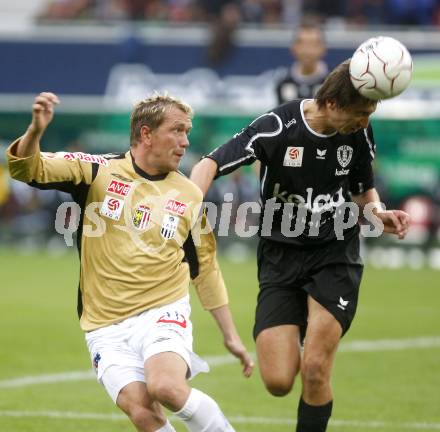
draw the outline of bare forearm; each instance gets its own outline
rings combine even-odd
[[[21,158],[25,158],[31,156],[32,156],[38,152],[40,148],[40,144],[39,144],[42,134],[35,131],[35,130],[31,124],[25,133],[20,140],[18,144],[15,148],[15,152],[14,156]]]
[[[39,143],[42,136],[49,123],[51,122],[54,114],[54,105],[59,104],[59,99],[55,94],[48,92],[42,92],[36,97],[32,106],[32,120],[27,130],[16,147],[14,156],[22,158],[28,157],[36,154],[39,150]]]
[[[191,173],[190,178],[202,191],[205,196],[217,172],[217,163],[213,160],[209,158],[204,158],[194,166]]]
[[[370,189],[364,193],[359,195],[355,195],[352,197],[354,202],[359,206],[361,212],[367,204],[372,202],[376,203],[380,203],[380,197],[376,189],[372,188],[373,189]]]
[[[235,339],[238,335],[232,316],[230,309],[228,305],[225,305],[218,308],[214,309],[210,311],[217,323],[222,333],[223,337],[225,341]]]
[[[243,344],[237,331],[228,305],[225,305],[212,310],[211,311],[223,335],[225,347],[235,356],[239,359],[243,367],[243,372],[244,376],[249,377],[252,373],[254,366],[254,361]]]

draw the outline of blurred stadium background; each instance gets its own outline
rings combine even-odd
[[[169,92],[189,102],[196,110],[189,154],[185,158],[183,169],[188,172],[200,155],[221,144],[258,114],[276,105],[274,82],[292,62],[288,49],[295,29],[302,19],[311,17],[323,26],[328,49],[325,59],[331,68],[348,57],[363,40],[379,34],[396,37],[408,47],[414,59],[414,79],[409,89],[398,98],[381,103],[373,121],[378,154],[376,165],[379,192],[388,207],[407,209],[415,223],[406,241],[398,242],[389,237],[364,241],[364,256],[372,274],[365,279],[359,318],[347,340],[402,339],[416,341],[408,351],[353,353],[341,357],[336,376],[344,407],[336,408],[334,430],[440,430],[439,362],[440,246],[440,0],[235,0],[14,0],[0,0],[0,229],[0,284],[4,309],[1,323],[0,380],[0,431],[94,430],[132,430],[122,422],[114,426],[108,418],[83,419],[66,427],[66,416],[42,416],[26,420],[26,410],[43,412],[74,411],[116,413],[96,385],[80,383],[15,387],[7,381],[21,376],[85,369],[89,366],[75,318],[76,259],[54,228],[56,208],[68,197],[56,192],[35,190],[8,178],[4,151],[9,142],[24,131],[30,119],[30,105],[39,91],[54,91],[63,100],[42,144],[46,151],[66,150],[99,153],[124,150],[128,147],[129,115],[133,103],[155,90]],[[281,401],[267,398],[256,376],[250,385],[238,380],[236,367],[226,366],[221,373],[217,370],[201,381],[233,415],[272,418],[268,424],[236,424],[239,431],[293,430],[286,419],[293,419],[296,407],[295,397]],[[251,332],[256,289],[253,259],[256,239],[242,239],[232,235],[218,239],[242,334],[252,350]],[[239,202],[255,200],[259,191],[255,173],[249,168],[218,182],[208,199],[221,203],[225,193],[233,191]],[[198,350],[205,355],[221,354],[220,341],[209,340],[213,326],[195,304],[195,321],[202,326]],[[223,387],[227,379],[228,387],[252,402],[237,409]],[[54,345],[37,343],[42,337],[51,340],[55,329]],[[338,416],[353,423],[337,423]],[[356,400],[372,402],[365,408]],[[390,329],[389,307],[393,308]],[[63,286],[50,286],[53,280]]]

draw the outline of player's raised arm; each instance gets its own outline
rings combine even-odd
[[[14,156],[22,158],[28,157],[34,155],[39,149],[39,141],[44,133],[45,130],[54,117],[54,106],[59,103],[59,99],[54,93],[46,92],[42,92],[36,97],[32,106],[32,120],[27,130],[14,150]]]
[[[217,172],[217,163],[213,159],[209,158],[204,158],[196,164],[193,168],[191,172],[190,179],[196,184],[197,184],[202,191],[204,196],[205,196],[210,187],[215,176]]]
[[[67,155],[62,152],[52,153],[40,151],[40,141],[47,127],[53,119],[55,106],[60,102],[55,93],[41,92],[34,100],[32,107],[32,119],[24,134],[11,143],[6,152],[10,174],[12,178],[26,183],[30,183],[37,188],[50,189],[56,189],[71,193],[81,183],[88,185],[92,182],[98,170],[93,173],[92,163],[97,161],[90,156],[87,160],[82,154],[71,153]]]

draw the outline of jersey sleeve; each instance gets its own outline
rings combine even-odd
[[[359,145],[361,145],[363,150],[358,162],[354,168],[350,173],[349,178],[349,188],[352,194],[357,195],[361,194],[374,187],[374,174],[372,164],[375,157],[376,147],[374,142],[373,131],[370,124],[367,129],[363,129]]]
[[[279,115],[274,112],[269,112],[264,114],[256,119],[248,126],[238,133],[230,140],[210,153],[206,157],[213,159],[217,164],[217,172],[216,177],[228,174],[243,165],[248,165],[259,159],[262,163],[267,164],[283,134],[283,124]]]
[[[6,152],[11,177],[24,182],[41,189],[55,189],[70,193],[74,188],[80,184],[91,184],[96,173],[96,167],[93,168],[93,156],[89,155],[91,160],[87,160],[86,155],[82,153],[70,153],[60,152],[56,153],[38,152],[31,156],[23,158],[16,157],[15,155],[19,139],[10,145]]]
[[[228,296],[223,277],[216,258],[216,242],[215,237],[205,213],[203,213],[194,227],[191,232],[183,247],[185,254],[185,258],[189,265],[191,278],[193,282],[202,305],[207,310],[211,310],[222,306],[228,304]]]

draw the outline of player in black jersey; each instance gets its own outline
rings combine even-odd
[[[254,332],[261,376],[269,392],[279,397],[290,393],[297,373],[301,372],[302,394],[298,408],[297,432],[325,432],[332,409],[331,371],[339,340],[348,329],[355,314],[363,266],[359,253],[359,226],[356,212],[381,201],[374,185],[372,164],[376,152],[369,116],[376,110],[376,102],[364,98],[351,86],[348,59],[330,73],[314,99],[294,100],[260,116],[228,142],[216,149],[194,167],[191,177],[206,193],[213,179],[257,160],[261,161],[261,215],[259,231],[258,263],[259,291]],[[400,210],[385,211],[379,204],[371,214],[377,225],[383,224],[384,231],[404,238],[408,230],[409,216]],[[305,330],[304,353],[300,357],[300,329]]]
[[[322,59],[326,50],[323,32],[319,26],[305,22],[299,26],[294,39],[290,48],[291,53],[296,60],[285,72],[276,84],[276,95],[279,104],[298,98],[312,98],[328,74],[328,69],[326,64]]]

